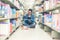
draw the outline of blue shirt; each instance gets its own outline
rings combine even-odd
[[[32,24],[35,23],[35,18],[33,14],[31,14],[30,18],[27,13],[26,15],[23,16],[24,25],[27,26]]]

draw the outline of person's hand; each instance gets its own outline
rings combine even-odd
[[[31,22],[31,20],[27,20],[29,21],[30,24]]]

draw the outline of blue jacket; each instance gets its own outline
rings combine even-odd
[[[35,18],[33,14],[32,13],[30,18],[28,15],[29,14],[27,14],[23,16],[23,19],[24,23],[22,23],[26,26],[30,25],[34,23],[35,23]]]

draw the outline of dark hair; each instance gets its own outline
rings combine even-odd
[[[30,9],[28,10],[32,12],[32,9]]]

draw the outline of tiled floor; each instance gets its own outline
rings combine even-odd
[[[52,38],[45,32],[41,29],[36,29],[38,28],[35,29],[23,30],[22,31],[20,27],[8,40],[52,40]]]

